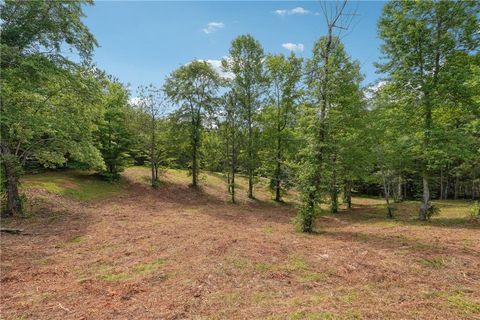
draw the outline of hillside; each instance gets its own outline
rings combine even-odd
[[[442,209],[441,215],[428,222],[415,221],[418,203],[408,202],[397,205],[396,220],[385,220],[382,200],[370,198],[354,198],[354,208],[318,218],[316,234],[304,234],[295,231],[291,222],[297,212],[292,204],[276,205],[265,188],[260,188],[257,200],[246,200],[245,180],[241,180],[238,193],[240,204],[228,204],[225,182],[220,174],[207,173],[200,177],[202,187],[198,192],[188,187],[189,179],[183,171],[167,170],[162,177],[160,189],[152,190],[148,185],[148,168],[135,167],[127,169],[120,183],[111,185],[85,173],[66,171],[26,176],[22,185],[31,198],[28,219],[11,218],[2,221],[2,225],[24,229],[21,235],[2,234],[1,313],[5,319],[309,319],[472,319],[480,317],[480,259],[479,226],[468,222],[467,202],[445,201],[436,202]]]

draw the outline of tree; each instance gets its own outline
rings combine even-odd
[[[265,62],[267,77],[269,85],[267,105],[264,109],[261,114],[263,129],[264,156],[266,160],[264,164],[267,176],[271,178],[275,192],[275,201],[281,202],[281,193],[288,181],[288,173],[286,161],[286,153],[293,148],[293,129],[295,125],[295,115],[296,103],[300,95],[300,91],[298,85],[301,75],[301,60],[292,53],[288,59],[281,55],[268,55]]]
[[[211,112],[217,103],[217,92],[221,81],[219,76],[216,71],[212,69],[208,63],[204,61],[194,61],[179,68],[171,73],[164,85],[165,91],[169,98],[180,107],[177,112],[181,118],[185,119],[190,131],[191,172],[192,178],[192,186],[196,188],[198,184],[199,164],[199,152],[201,144],[203,125],[204,120],[208,112]]]
[[[341,123],[335,124],[340,120],[337,114],[348,112],[348,108],[355,107],[361,107],[359,91],[359,84],[362,78],[359,71],[358,62],[351,62],[339,38],[332,36],[325,36],[315,43],[312,56],[307,62],[306,69],[306,84],[310,94],[309,97],[311,101],[305,109],[301,135],[306,144],[302,153],[301,166],[301,182],[302,206],[299,212],[299,217],[303,231],[310,232],[313,226],[313,219],[321,201],[322,194],[326,191],[331,193],[332,207],[336,206],[337,188],[336,176],[338,151],[334,141],[333,128],[338,127]]]
[[[137,104],[143,114],[139,114],[141,118],[146,118],[141,123],[143,130],[146,130],[146,139],[149,151],[149,155],[151,170],[151,185],[153,188],[157,188],[159,183],[158,173],[160,164],[159,161],[160,154],[158,146],[158,129],[159,119],[164,115],[166,108],[166,104],[165,97],[162,90],[156,87],[152,84],[146,86],[142,86],[138,88],[139,97]]]
[[[248,198],[254,198],[253,191],[253,182],[257,165],[257,140],[255,132],[256,120],[257,112],[260,107],[260,98],[263,92],[265,85],[265,78],[263,62],[264,56],[264,52],[260,43],[249,34],[239,36],[233,40],[229,51],[230,57],[221,61],[225,71],[232,72],[234,76],[232,83],[235,91],[235,95],[239,102],[242,110],[242,116],[246,125],[246,137],[247,141],[246,146],[246,159],[245,164],[248,176]]]
[[[232,203],[236,203],[235,196],[235,176],[238,169],[238,159],[239,151],[241,148],[241,134],[240,129],[242,120],[241,111],[238,100],[236,97],[234,89],[230,89],[224,96],[223,102],[224,108],[222,116],[224,119],[223,125],[221,127],[223,134],[223,138],[225,150],[225,168],[227,175],[228,190],[231,196]]]
[[[84,62],[88,59],[97,43],[93,36],[81,20],[83,16],[82,5],[92,3],[88,1],[68,2],[32,1],[5,1],[0,6],[2,36],[0,40],[2,53],[1,102],[0,106],[1,126],[0,160],[6,177],[7,201],[5,211],[6,215],[21,214],[22,208],[18,188],[20,175],[27,159],[34,159],[46,166],[53,166],[65,163],[69,159],[74,159],[98,168],[103,168],[104,164],[99,151],[94,144],[93,134],[96,120],[102,116],[98,101],[101,92],[99,84],[91,67],[74,63],[62,54],[61,47],[75,50]]]
[[[422,121],[421,127],[417,128],[422,137],[420,145],[421,153],[421,171],[423,190],[422,202],[419,212],[419,220],[426,220],[428,216],[431,195],[430,180],[436,146],[433,139],[435,128],[434,115],[437,108],[441,105],[445,94],[444,87],[452,85],[457,87],[464,85],[460,82],[451,80],[463,75],[452,61],[479,48],[478,21],[479,3],[475,1],[452,2],[448,1],[424,1],[420,2],[400,1],[394,1],[385,5],[379,24],[379,35],[383,42],[381,49],[384,56],[384,62],[378,65],[380,71],[388,74],[390,80],[397,86],[398,90],[408,93],[411,99],[405,106],[413,112],[421,115]]]
[[[103,122],[99,126],[99,131],[98,136],[100,145],[99,148],[106,166],[106,170],[100,173],[108,180],[115,180],[119,179],[120,175],[124,168],[130,158],[129,152],[132,145],[132,137],[133,133],[127,123],[128,119],[128,93],[120,82],[112,81],[106,79],[105,90],[102,101],[103,107],[105,111]]]

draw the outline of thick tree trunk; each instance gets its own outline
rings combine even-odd
[[[419,212],[419,220],[423,221],[427,220],[427,214],[430,204],[430,192],[429,188],[428,177],[425,171],[422,175],[423,189],[423,194],[421,206]]]
[[[12,216],[18,214],[20,215],[23,214],[22,209],[21,201],[18,189],[19,175],[20,170],[19,165],[17,161],[13,159],[5,159],[4,164],[5,174],[7,186],[7,200],[5,212],[5,216]]]

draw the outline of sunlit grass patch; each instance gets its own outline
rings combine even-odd
[[[46,172],[37,174],[27,175],[22,179],[22,185],[27,188],[36,188],[45,190],[51,193],[67,196],[78,200],[85,201],[108,198],[109,197],[121,193],[124,188],[123,182],[108,182],[103,180],[99,177],[87,171],[73,170],[65,170],[67,171]]]
[[[448,296],[447,300],[449,304],[453,306],[460,311],[465,314],[480,314],[480,303],[472,300],[467,297],[462,293],[456,293],[456,294],[449,296]]]

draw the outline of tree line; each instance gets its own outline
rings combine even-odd
[[[22,172],[33,167],[71,167],[95,170],[108,181],[117,180],[124,168],[133,164],[151,166],[151,186],[156,189],[160,184],[159,171],[166,167],[187,168],[190,174],[192,187],[198,187],[200,170],[223,172],[227,183],[226,191],[234,204],[236,200],[236,176],[243,175],[248,181],[247,197],[254,198],[257,179],[268,179],[274,200],[280,202],[288,189],[296,189],[300,199],[297,221],[302,231],[311,232],[323,203],[334,213],[339,210],[339,202],[351,207],[352,193],[382,194],[386,203],[386,216],[394,217],[391,202],[420,198],[419,220],[427,220],[439,210],[431,204],[431,199],[480,198],[480,61],[479,4],[475,1],[426,1],[418,2],[394,1],[386,4],[378,24],[378,35],[382,42],[382,58],[376,65],[384,80],[364,88],[359,62],[349,55],[336,31],[346,5],[339,6],[332,16],[327,16],[327,33],[315,42],[310,58],[303,59],[295,55],[269,54],[251,34],[240,35],[231,42],[228,57],[222,60],[221,73],[205,61],[195,60],[169,73],[162,87],[151,85],[138,88],[134,98],[125,85],[92,64],[91,55],[97,44],[95,38],[81,21],[82,6],[91,2],[5,1],[1,6],[1,50],[1,146],[2,186],[6,200],[3,210],[7,215],[21,214],[23,201],[18,188]],[[76,53],[76,59],[63,53],[66,46]]]

